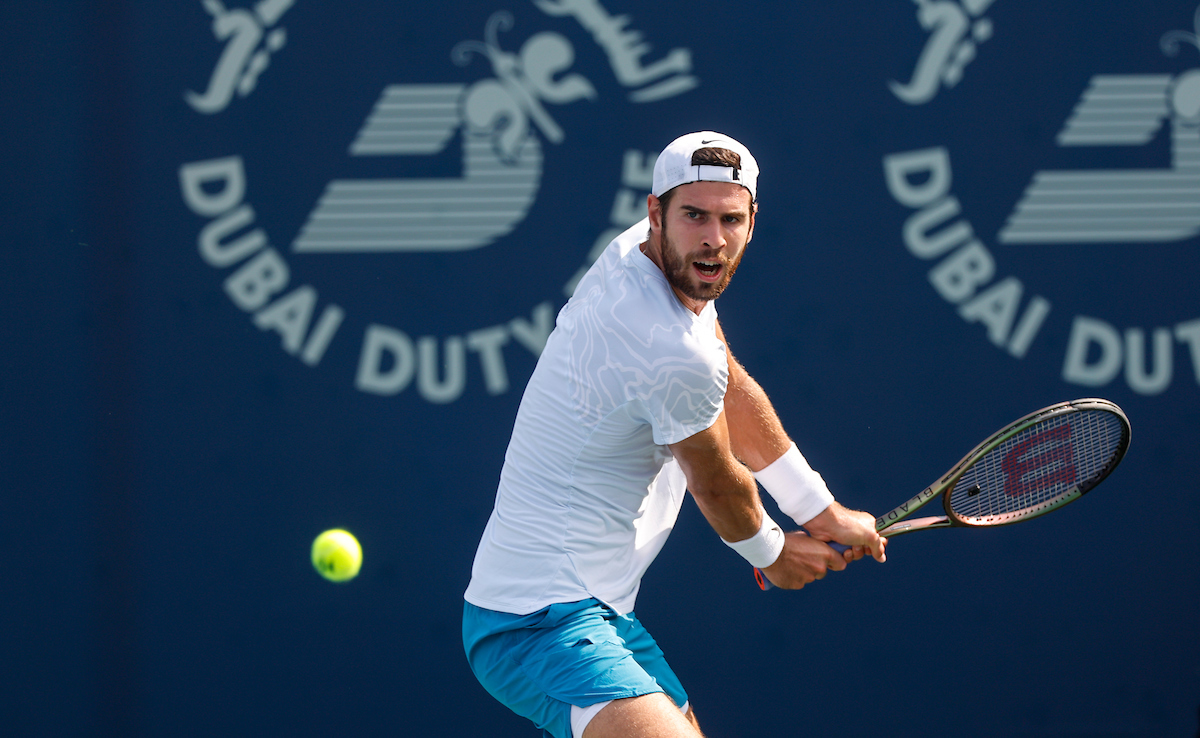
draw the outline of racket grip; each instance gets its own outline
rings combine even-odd
[[[766,577],[759,568],[755,567],[753,571],[755,579],[759,587],[763,592],[774,588],[774,586]]]
[[[773,585],[761,570],[755,567],[753,571],[756,582],[761,590],[767,591],[776,587]],[[836,551],[841,553],[851,548],[849,546],[835,542],[828,542],[828,545]]]

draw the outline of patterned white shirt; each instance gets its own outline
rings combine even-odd
[[[728,355],[715,333],[716,311],[711,300],[697,316],[680,303],[660,269],[638,249],[649,229],[645,219],[616,238],[587,273],[560,314],[523,396],[505,459],[494,509],[477,551],[466,599],[479,607],[524,615],[551,604],[594,597],[622,613],[632,611],[642,576],[661,549],[676,520],[687,483],[668,446],[709,428],[721,414],[728,377]]]

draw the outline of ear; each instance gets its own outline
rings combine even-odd
[[[755,202],[751,202],[750,213],[749,226],[747,238],[747,244],[752,240],[754,232],[754,228],[756,220],[756,215],[758,211],[758,204]]]
[[[647,196],[647,209],[651,230],[657,233],[661,233],[663,216],[661,200],[652,194]]]

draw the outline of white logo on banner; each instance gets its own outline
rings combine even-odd
[[[921,105],[933,99],[942,87],[952,88],[962,79],[965,68],[975,57],[979,45],[991,38],[993,31],[992,21],[983,15],[995,0],[963,0],[961,5],[950,0],[913,0],[918,7],[917,17],[922,28],[931,34],[920,56],[911,80],[905,84],[894,81],[889,82],[889,87],[895,96],[909,105]]]
[[[211,77],[207,91],[202,95],[191,91],[185,92],[185,99],[196,112],[210,114],[221,112],[229,105],[235,93],[244,98],[256,88],[259,77],[267,67],[272,54],[282,49],[286,42],[286,31],[282,28],[272,28],[296,0],[262,0],[256,4],[253,12],[242,9],[227,10],[220,0],[203,0],[203,6],[213,17],[213,33],[217,40],[225,43],[225,48]]]
[[[483,41],[464,41],[453,48],[452,60],[465,69],[484,59],[492,76],[460,84],[401,83],[387,86],[348,147],[350,157],[434,156],[461,141],[462,175],[453,178],[337,179],[330,181],[291,246],[294,253],[346,256],[368,253],[456,252],[479,249],[502,239],[526,218],[542,185],[543,159],[570,135],[555,120],[554,107],[597,97],[596,86],[573,68],[576,49],[564,34],[541,30],[505,51],[500,34],[514,29],[513,16],[500,10],[487,21]],[[424,401],[443,404],[461,398],[471,375],[477,371],[488,394],[497,395],[510,391],[504,348],[514,343],[537,356],[552,329],[555,309],[611,239],[643,217],[656,152],[621,151],[621,173],[611,211],[611,227],[597,236],[576,272],[550,290],[528,314],[497,320],[460,335],[413,335],[378,318],[366,316],[354,384],[360,391],[385,396],[398,395],[412,386]],[[227,297],[261,329],[279,334],[283,350],[311,366],[318,366],[348,318],[345,309],[324,299],[314,284],[295,285],[287,258],[274,247],[247,198],[247,162],[238,154],[184,163],[178,171],[184,205],[207,221],[196,238],[199,254],[208,267],[230,271],[223,284]],[[610,16],[597,0],[533,0],[546,17],[575,19],[604,52],[630,103],[648,104],[684,93],[698,86],[688,49],[674,49],[656,61],[644,61],[653,48],[624,16]],[[228,43],[205,94],[184,94],[195,111],[210,116],[225,109],[236,94],[248,96],[272,53],[284,45],[283,29],[274,27],[295,0],[263,0],[251,10],[228,10],[216,0],[202,0],[213,19],[215,36]]]
[[[1194,70],[1175,77],[1165,75],[1095,76],[1056,140],[1063,147],[1144,146],[1152,140],[1165,123],[1170,126],[1172,168],[1166,169],[1107,171],[1038,171],[998,238],[1003,243],[1032,243],[1165,242],[1189,239],[1200,233],[1200,71]]]
[[[522,221],[536,197],[542,174],[542,148],[534,129],[553,145],[563,142],[565,135],[542,103],[565,104],[597,96],[594,86],[580,74],[568,74],[558,81],[553,78],[573,64],[574,50],[569,41],[557,33],[541,32],[525,42],[519,55],[501,50],[497,31],[512,28],[512,15],[497,12],[487,24],[487,44],[465,42],[454,49],[454,60],[465,67],[476,52],[490,61],[495,77],[470,85],[397,85],[386,88],[349,150],[355,156],[438,154],[461,128],[463,176],[456,180],[334,180],[329,186],[293,246],[296,251],[321,252],[406,251],[442,251],[475,249],[492,243]]]
[[[1169,125],[1171,167],[1160,169],[1038,171],[996,238],[1002,244],[1043,246],[1108,243],[1141,244],[1183,241],[1200,235],[1200,69],[1173,75],[1094,75],[1055,140],[1060,147],[1144,147]],[[886,184],[896,202],[913,210],[902,230],[903,243],[915,257],[936,262],[927,275],[937,294],[955,306],[963,320],[984,326],[991,341],[1017,359],[1025,356],[1051,311],[1051,302],[1041,295],[1026,296],[1026,287],[1017,276],[1002,274],[992,250],[980,240],[951,189],[952,171],[950,152],[940,145],[886,156],[883,161]],[[1185,346],[1200,384],[1200,318],[1151,329],[1130,327],[1123,330],[1100,318],[1075,314],[1063,352],[1062,377],[1066,382],[1088,387],[1102,387],[1122,376],[1131,390],[1148,396],[1163,393],[1172,383],[1176,345]],[[1182,41],[1200,47],[1197,33],[1171,32],[1162,38],[1163,52],[1175,57]],[[936,36],[926,48],[927,55],[944,61],[930,64],[945,70],[947,40],[936,44]],[[912,87],[909,103],[923,101],[936,86],[926,82],[918,96]],[[988,4],[963,2],[976,17]],[[933,7],[951,3],[917,3],[933,18]],[[961,36],[964,20],[953,25]]]

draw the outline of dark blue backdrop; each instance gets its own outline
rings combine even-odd
[[[654,153],[679,133],[714,128],[745,141],[762,164],[760,220],[752,249],[719,309],[734,352],[769,391],[789,430],[844,503],[879,513],[927,484],[995,427],[1053,401],[1101,395],[1123,405],[1135,429],[1129,458],[1088,501],[1026,527],[899,538],[885,566],[862,563],[797,593],[762,595],[690,503],[639,597],[639,613],[663,643],[711,736],[790,731],[832,735],[1194,736],[1200,699],[1200,547],[1193,532],[1200,507],[1192,466],[1200,440],[1200,304],[1195,287],[1200,210],[1200,60],[1192,1],[1058,2],[1049,7],[983,0],[733,5],[705,0],[638,5],[627,0],[476,0],[429,4],[185,0],[168,4],[109,2],[5,4],[3,181],[4,533],[8,556],[0,716],[19,735],[405,734],[534,736],[533,730],[492,702],[468,673],[458,637],[460,605],[518,401],[553,313],[602,234],[637,219]],[[322,581],[307,563],[311,538],[335,525],[354,531],[366,550],[362,575],[345,586]],[[1049,196],[1028,187],[1070,171],[1076,186]],[[390,187],[394,201],[371,208],[361,193]],[[502,185],[508,200],[488,200],[484,177]]]

